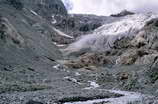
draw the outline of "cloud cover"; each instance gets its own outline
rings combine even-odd
[[[158,8],[158,0],[62,0],[65,1],[70,2],[72,7],[72,9],[68,11],[71,13],[75,13],[88,14],[105,15],[107,16],[108,15],[112,14],[117,13],[125,9],[136,12],[157,12]]]

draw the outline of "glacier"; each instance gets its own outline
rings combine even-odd
[[[158,15],[153,13],[149,13],[143,14],[140,13],[140,14],[129,15],[124,17],[118,18],[118,20],[111,23],[105,24],[97,29],[91,34],[86,35],[82,36],[75,42],[69,45],[65,50],[65,52],[75,52],[79,51],[83,49],[91,49],[93,51],[103,51],[111,49],[111,47],[113,47],[115,41],[124,37],[128,37],[135,36],[139,33],[146,23],[148,21],[154,18],[158,17]]]

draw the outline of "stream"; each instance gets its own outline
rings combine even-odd
[[[133,92],[124,91],[114,90],[106,90],[112,93],[114,93],[123,94],[124,96],[116,98],[112,98],[98,99],[91,100],[80,102],[82,101],[74,102],[67,102],[63,104],[95,104],[93,103],[107,102],[107,104],[132,104],[132,102],[139,101],[140,103],[138,104],[141,104],[141,100],[143,99],[143,95],[139,93]],[[104,103],[100,103],[102,104]]]

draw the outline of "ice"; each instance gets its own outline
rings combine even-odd
[[[93,32],[93,34],[91,34],[83,36],[77,41],[69,45],[67,49],[65,49],[65,51],[69,51],[71,52],[78,51],[84,48],[90,48],[91,50],[98,51],[102,51],[110,49],[112,46],[113,48],[113,43],[118,39],[120,39],[124,37],[129,37],[137,35],[139,31],[143,28],[146,22],[154,18],[158,17],[158,15],[150,13],[146,14],[138,14],[122,17],[124,18],[120,19],[117,21],[107,24],[104,25],[100,27]]]

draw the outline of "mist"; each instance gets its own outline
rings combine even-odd
[[[64,3],[68,9],[69,13],[85,14],[89,14],[102,15],[107,16],[111,14],[114,14],[126,9],[127,10],[135,12],[157,12],[158,8],[158,0],[149,0],[151,1],[147,0],[63,0],[64,2]],[[69,7],[68,5],[69,3]]]

